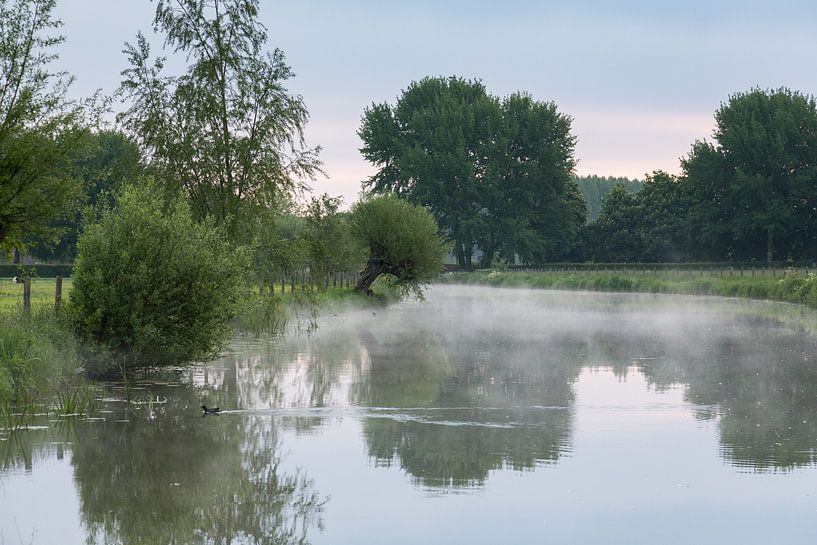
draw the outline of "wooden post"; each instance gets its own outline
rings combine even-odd
[[[283,295],[285,292],[285,277],[286,276],[282,275],[281,280],[281,294]]]
[[[59,314],[61,306],[62,292],[62,275],[57,275],[55,279],[55,314]]]
[[[290,281],[291,293],[294,293],[295,291],[296,278],[295,277],[295,272],[292,272],[290,277]]]
[[[23,306],[25,310],[29,310],[31,305],[31,279],[28,277],[23,278],[24,292],[24,299]]]

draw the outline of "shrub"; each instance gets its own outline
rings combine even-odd
[[[231,246],[221,232],[211,226],[194,223],[187,204],[180,200],[164,205],[153,184],[142,188],[126,188],[119,196],[117,209],[104,212],[100,223],[90,226],[80,238],[73,278],[69,312],[80,336],[126,356],[125,361],[138,366],[182,364],[215,356],[224,346],[231,334],[230,321],[236,314],[242,285],[248,266],[247,252]]]

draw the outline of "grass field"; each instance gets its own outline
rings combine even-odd
[[[33,308],[49,307],[53,308],[55,300],[55,288],[56,284],[54,278],[36,278],[31,280],[31,302]],[[0,311],[22,307],[23,303],[24,291],[23,284],[13,284],[11,278],[0,278]],[[62,282],[62,292],[63,302],[66,301],[71,288],[71,278],[64,278]]]

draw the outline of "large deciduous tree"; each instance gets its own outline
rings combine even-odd
[[[456,77],[437,77],[414,82],[402,94],[395,105],[375,104],[366,109],[359,135],[363,141],[362,154],[379,169],[365,184],[374,192],[391,192],[431,210],[444,234],[454,245],[454,252],[461,267],[469,268],[475,244],[483,251],[486,262],[496,255],[510,259],[519,256],[528,261],[552,259],[564,253],[584,219],[583,201],[570,177],[575,139],[570,134],[570,119],[557,111],[553,103],[535,101],[530,97],[518,92],[503,100],[490,96],[481,83]]]
[[[284,195],[304,187],[305,181],[319,172],[318,148],[307,148],[302,134],[309,115],[301,97],[288,92],[284,84],[293,74],[279,48],[268,53],[266,28],[258,21],[258,0],[158,0],[153,27],[165,36],[165,47],[189,60],[186,73],[176,76],[163,75],[164,57],[152,60],[147,39],[140,32],[135,44],[125,44],[129,66],[123,73],[122,92],[131,105],[118,118],[147,151],[150,162],[165,183],[187,195],[196,219],[210,218],[227,229],[234,238],[241,238],[255,210],[275,206]]]
[[[683,164],[684,172],[696,199],[694,214],[707,220],[708,225],[724,225],[734,240],[724,251],[743,258],[765,258],[772,262],[778,249],[786,251],[803,244],[799,239],[815,228],[814,211],[817,206],[817,106],[813,97],[784,89],[770,91],[754,90],[733,95],[715,114],[716,127],[714,137],[716,144],[697,142]],[[705,234],[714,241],[723,240],[723,234],[711,228]]]
[[[501,120],[497,101],[489,97],[482,83],[454,77],[450,78],[427,78],[411,84],[393,107],[385,103],[373,105],[365,111],[359,134],[364,144],[362,151],[364,157],[380,169],[366,184],[375,192],[392,192],[416,204],[428,206],[444,233],[454,244],[454,251],[461,266],[466,267],[470,264],[473,246],[484,227],[485,216],[480,193],[486,190],[489,155],[488,147],[497,134]]]
[[[34,236],[44,236],[53,231],[53,222],[73,211],[81,192],[81,184],[72,173],[72,165],[77,153],[81,150],[87,130],[84,125],[84,104],[66,99],[66,93],[73,79],[66,74],[49,70],[56,57],[55,48],[65,40],[57,32],[62,23],[52,17],[55,0],[0,0],[0,115],[0,249],[8,251]]]

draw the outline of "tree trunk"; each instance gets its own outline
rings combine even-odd
[[[485,250],[481,258],[480,263],[480,269],[485,269],[490,268],[494,258],[494,250]]]
[[[470,272],[473,270],[472,266],[472,262],[473,250],[470,246],[464,249],[465,267],[465,271]]]
[[[383,267],[379,260],[372,258],[370,258],[365,268],[361,273],[355,288],[356,291],[360,293],[370,295],[371,293],[371,286],[377,278],[383,271]]]
[[[455,244],[455,255],[457,262],[458,268],[465,269],[465,259],[463,250],[464,246],[461,242],[457,241]]]
[[[768,263],[772,263],[774,256],[774,236],[773,229],[769,227],[768,231],[767,242],[767,255],[766,255]]]

